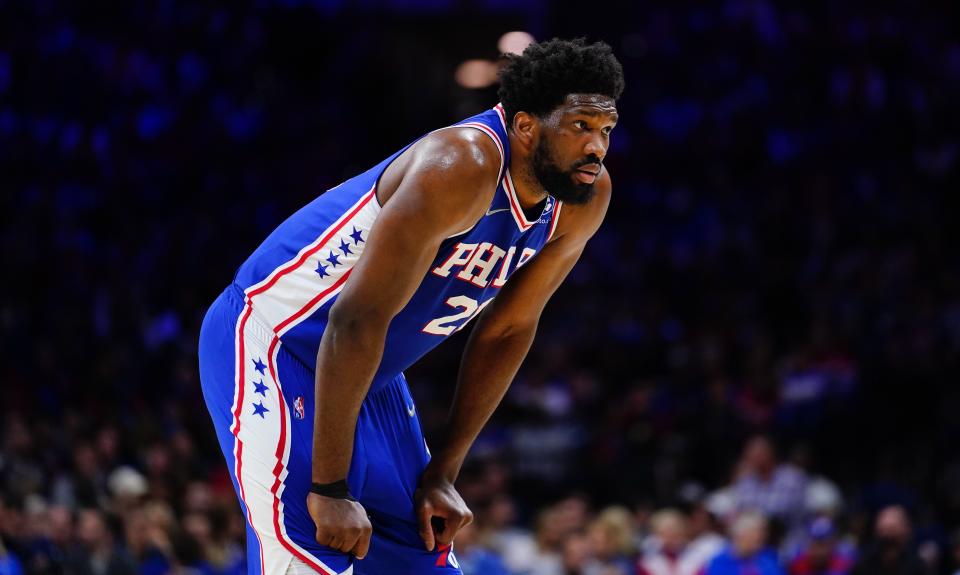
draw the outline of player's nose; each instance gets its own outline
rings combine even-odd
[[[602,161],[604,158],[607,150],[604,142],[598,137],[591,137],[586,144],[584,150],[585,154],[597,156]]]

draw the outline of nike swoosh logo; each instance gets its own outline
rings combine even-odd
[[[509,208],[499,208],[501,209],[496,209],[487,211],[485,215],[489,216],[496,213],[504,211],[508,211],[511,209]]]
[[[410,417],[414,417],[416,410],[415,405],[412,405],[407,407],[407,412]]]

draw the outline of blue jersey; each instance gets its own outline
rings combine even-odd
[[[500,179],[488,210],[474,226],[443,241],[431,265],[411,299],[390,324],[381,361],[372,389],[392,379],[453,333],[461,329],[492,300],[514,272],[537,254],[551,237],[557,224],[562,203],[549,196],[543,204],[542,212],[530,220],[521,208],[508,167],[510,152],[502,106],[498,106],[447,128],[468,128],[480,130],[494,141],[501,155]],[[244,293],[247,308],[275,333],[284,348],[312,369],[331,308],[366,246],[366,238],[381,209],[376,196],[376,185],[387,166],[410,145],[368,170],[321,195],[282,223],[238,270],[235,282]]]

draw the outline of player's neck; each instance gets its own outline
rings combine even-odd
[[[529,209],[541,202],[548,195],[534,174],[528,158],[515,155],[511,157],[510,166],[511,177],[515,188],[516,195],[523,209]]]

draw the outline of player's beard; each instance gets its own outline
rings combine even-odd
[[[576,169],[586,165],[595,164],[602,164],[597,157],[586,158],[576,163],[564,172],[553,159],[549,150],[546,137],[541,137],[532,157],[532,165],[534,174],[543,188],[556,199],[569,204],[585,204],[591,200],[596,192],[594,183],[585,183],[577,182],[574,178],[574,173]]]

